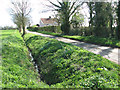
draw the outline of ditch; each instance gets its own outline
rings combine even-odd
[[[39,70],[40,66],[38,64],[37,60],[34,59],[34,57],[31,52],[33,51],[26,45],[26,43],[24,37],[22,37],[26,47],[27,47],[29,53],[30,59],[31,57],[31,61],[34,65],[34,69],[35,67],[36,72],[38,72],[40,80],[44,82],[44,80],[46,84],[50,85],[54,84],[52,83],[48,81],[45,81],[47,80],[42,77],[44,76],[41,76],[40,72],[40,68]],[[55,84],[57,83],[53,83]]]
[[[31,59],[31,61],[34,65],[36,72],[38,72],[39,76],[40,76],[40,71],[37,64],[35,59],[34,59],[30,49],[26,44],[24,38],[25,37],[22,37],[26,47],[27,47],[29,54],[29,55]],[[40,78],[41,77],[39,77],[39,78]]]
[[[117,87],[118,83],[117,82],[118,72],[117,74],[118,69],[116,68],[118,68],[117,64],[113,63],[108,60],[101,57],[83,49],[75,46],[60,42],[59,41],[48,38],[46,38],[38,36],[32,36],[31,34],[27,34],[24,41],[26,45],[26,46],[28,49],[31,60],[33,62],[37,72],[38,72],[40,76],[40,80],[51,86],[58,85],[65,87],[69,87],[67,86],[74,87],[91,87],[95,88],[99,86],[100,87],[106,87],[110,84],[113,84],[112,88],[113,87]],[[103,83],[98,84],[99,82],[97,81],[101,81],[104,80]],[[111,78],[111,82],[108,77],[109,77],[109,75],[114,78]],[[100,69],[103,67],[105,67],[105,69]],[[106,81],[108,84],[105,85]],[[89,82],[87,85],[85,84],[88,82]],[[112,68],[110,71],[109,68]],[[108,69],[108,71],[104,70],[107,69]],[[99,69],[99,73],[98,71]],[[108,73],[110,74],[107,74]],[[111,88],[111,85],[110,86]]]

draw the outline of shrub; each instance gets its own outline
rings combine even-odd
[[[78,28],[72,28],[74,29],[70,30],[69,35],[75,35],[86,36],[90,36],[92,34],[92,30],[89,30],[89,27],[82,27]]]
[[[62,31],[61,32],[60,26],[48,26],[44,27],[27,27],[28,30],[33,31],[46,31],[50,32],[61,33]]]

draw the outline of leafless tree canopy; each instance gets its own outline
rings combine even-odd
[[[25,28],[28,23],[30,18],[28,17],[31,15],[29,15],[31,11],[30,4],[28,1],[29,0],[19,0],[15,1],[15,0],[11,2],[12,6],[11,9],[11,13],[13,20],[13,21],[18,27],[21,32],[21,28],[23,31],[23,36],[25,33]]]
[[[29,15],[31,11],[30,4],[28,1],[29,0],[16,0],[18,1],[14,1],[10,2],[12,3],[12,7],[11,10],[12,8],[12,13],[10,14],[19,14],[17,13],[22,14],[25,16],[28,16]]]

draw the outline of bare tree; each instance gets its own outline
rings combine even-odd
[[[26,35],[25,34],[25,28],[29,21],[29,16],[31,15],[29,15],[31,11],[30,4],[28,1],[29,0],[18,0],[16,1],[12,1],[11,3],[12,5],[11,10],[11,14],[13,18],[13,22],[18,26],[20,33],[23,29],[23,33],[22,36]]]
[[[71,28],[70,29],[70,24],[72,17],[81,6],[82,6],[83,2],[82,2],[78,0],[56,0],[54,1],[50,0],[46,0],[51,4],[49,5],[45,5],[50,8],[49,9],[49,10],[46,10],[46,12],[50,10],[54,11],[57,12],[57,17],[59,17],[58,20],[60,21],[61,25],[61,30],[62,30],[64,34],[69,34],[69,32]]]

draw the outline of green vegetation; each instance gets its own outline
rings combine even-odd
[[[40,82],[39,76],[35,69],[30,57],[29,54],[27,47],[26,47],[24,42],[22,38],[18,32],[17,30],[1,30],[2,32],[0,34],[2,34],[2,38],[1,36],[0,39],[2,39],[2,67],[1,66],[0,68],[2,68],[2,84],[2,88],[35,88],[40,87],[42,88],[49,87],[49,86],[42,82]]]
[[[117,11],[118,20],[117,33],[117,38],[120,39],[120,0],[119,0],[118,4],[117,8],[118,6]]]
[[[11,2],[13,7],[11,8],[13,21],[16,25],[19,30],[1,30],[2,37],[0,37],[2,44],[0,43],[0,50],[2,45],[2,53],[0,52],[0,59],[2,54],[2,59],[0,62],[0,70],[2,73],[2,84],[2,88],[89,88],[93,89],[100,88],[118,88],[120,85],[120,65],[116,64],[115,63],[100,56],[95,54],[76,46],[58,41],[54,39],[43,37],[37,35],[31,34],[25,34],[25,28],[28,24],[30,26],[31,24],[30,16],[31,8],[28,1],[22,1],[20,2]],[[46,34],[73,39],[89,43],[114,47],[120,47],[120,0],[116,3],[102,2],[85,2],[83,3],[78,0],[74,1],[70,0],[64,1],[56,0],[57,3],[55,3],[51,0],[46,0],[52,5],[47,5],[49,10],[41,11],[44,12],[51,10],[54,10],[56,15],[55,14],[54,20],[58,21],[58,26],[38,27],[41,26],[38,24],[32,27],[27,28],[31,31],[35,31]],[[90,17],[88,19],[89,26],[84,25],[88,23],[84,22],[84,17],[86,17],[89,15],[82,15],[80,7],[84,8],[85,3],[89,9],[88,11]],[[28,46],[34,58],[34,60],[37,65],[39,70],[39,75],[35,68],[28,51]],[[10,27],[3,27],[5,28],[0,27],[2,29],[15,29]],[[24,42],[23,37],[25,40]],[[1,80],[1,75],[0,78]]]
[[[0,26],[0,30],[12,30],[10,29],[15,30],[16,28],[17,27],[9,26]]]
[[[93,43],[94,44],[107,46],[116,47],[120,47],[120,41],[113,38],[103,38],[92,36],[68,36],[66,35],[62,37],[69,38],[77,40],[82,41],[89,43]]]
[[[81,48],[68,44],[52,39],[39,36],[32,34],[26,34],[24,38],[27,45],[30,49],[35,60],[38,65],[40,72],[40,79],[38,72],[37,73],[29,55],[29,53],[22,38],[18,32],[17,30],[2,30],[2,37],[0,37],[1,40],[2,38],[2,67],[0,65],[0,68],[2,68],[2,86],[4,88],[64,88],[64,87],[68,88],[72,87],[79,88],[87,87],[96,88],[118,88],[118,81],[119,75],[118,75],[120,68],[118,65],[106,59],[101,57],[100,55],[96,55]]]
[[[39,31],[35,30],[40,33],[52,35],[62,37],[68,38],[81,41],[94,44],[106,46],[116,47],[120,47],[120,41],[113,38],[104,38],[92,36],[74,36],[64,35],[57,33],[44,31],[37,30]],[[28,29],[31,31],[34,31],[32,30]]]
[[[50,3],[53,10],[53,6],[56,13],[55,18],[59,25],[61,25],[61,29],[63,34],[68,35],[70,35],[70,32],[73,31],[79,31],[79,33],[86,36],[90,36],[92,35],[97,37],[112,38],[120,39],[119,29],[120,27],[120,23],[119,25],[120,19],[119,20],[120,16],[119,14],[120,10],[120,0],[118,3],[104,2],[85,2],[83,3],[79,2],[79,0],[74,1],[70,0],[64,1],[56,0],[56,3],[51,0],[48,0]],[[86,16],[85,12],[82,16],[81,9],[76,9],[80,7],[83,8],[85,8],[84,7],[85,3],[87,8],[88,7],[89,10],[86,12],[90,14],[89,15],[87,14]],[[88,25],[86,24],[89,23],[88,29],[88,33],[84,33],[87,31],[80,29],[82,28]],[[87,23],[84,21],[85,17],[89,20],[88,21]],[[50,9],[50,5],[49,7],[48,11]],[[83,9],[82,11],[84,11]]]
[[[64,43],[57,40],[39,36],[32,34],[26,34],[24,38],[25,38],[26,45],[29,47],[35,60],[38,65],[40,72],[41,80],[45,81],[48,84],[52,86],[50,87],[70,87],[81,88],[85,87],[96,88],[118,88],[118,81],[119,75],[118,75],[120,68],[118,65],[104,58],[99,55],[96,55],[88,51],[73,45]]]
[[[115,30],[116,32],[115,28],[113,32],[113,19],[114,21],[113,17],[116,17],[112,14],[114,13],[113,6],[112,7],[113,4],[105,2],[91,2],[87,5],[89,6],[90,14],[89,31],[90,29],[92,33],[90,34],[92,35],[102,37],[112,37],[112,39],[114,34],[115,36]]]
[[[42,31],[51,32],[58,33],[62,33],[61,28],[60,30],[60,26],[50,26],[42,27],[38,27],[34,25],[35,26],[29,27],[26,28],[32,31],[39,31],[37,30]]]
[[[58,14],[60,18],[61,27],[62,33],[67,34],[68,34],[70,29],[71,29],[70,22],[71,24],[71,20],[70,17],[71,19],[73,15],[76,14],[77,9],[83,4],[77,1],[77,0],[72,2],[71,0],[63,1],[64,0],[61,1],[57,0],[57,2],[55,3],[50,0],[49,1],[52,6],[54,6],[54,9]],[[77,4],[78,3],[80,4]]]

